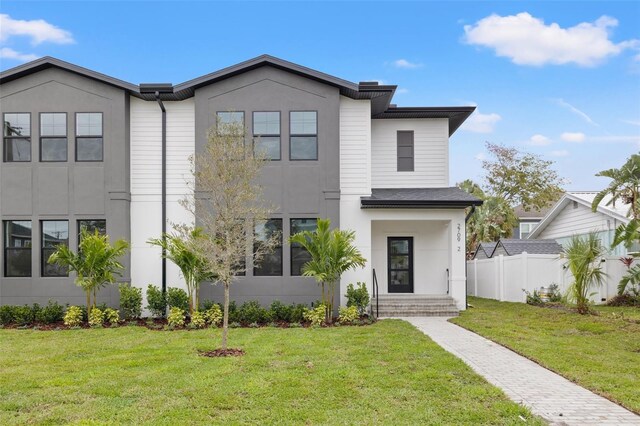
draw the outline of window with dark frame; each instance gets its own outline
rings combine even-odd
[[[296,243],[290,245],[291,257],[290,262],[291,272],[291,276],[302,276],[302,269],[305,264],[311,260],[311,255],[305,248]],[[290,235],[294,235],[299,232],[306,231],[315,231],[317,228],[317,219],[313,218],[306,218],[302,219],[290,219]]]
[[[66,162],[68,158],[67,120],[67,113],[40,113],[40,162]]]
[[[414,131],[397,131],[397,172],[414,171]]]
[[[219,134],[225,134],[225,126],[240,125],[244,129],[244,111],[218,111],[217,114],[217,123],[218,127],[217,130]]]
[[[3,162],[31,162],[31,113],[3,113]]]
[[[253,112],[253,132],[254,138],[253,142],[254,148],[254,153],[263,152],[266,158],[273,161],[281,159],[280,119],[280,111],[273,112]]]
[[[276,245],[271,252],[265,254],[259,265],[254,267],[253,276],[283,276],[283,265],[282,226],[283,222],[282,219],[270,219],[260,223],[256,223],[254,229],[254,254],[260,247],[261,242],[266,241],[275,236],[278,238],[279,244]]]
[[[318,154],[317,119],[317,111],[290,111],[290,141],[289,154],[290,160],[318,160]]]
[[[32,228],[31,221],[4,221],[4,277],[31,277],[32,273]]]
[[[68,276],[68,268],[66,267],[48,263],[48,259],[56,250],[59,245],[68,245],[69,237],[69,228],[67,220],[49,220],[45,221],[41,221],[41,277],[64,277]]]
[[[103,113],[76,113],[76,152],[75,157],[77,162],[100,162],[104,160],[104,146],[103,123]]]
[[[81,240],[82,230],[86,230],[87,234],[93,234],[97,231],[99,235],[106,235],[106,220],[102,219],[83,219],[77,221],[78,245],[80,244]]]

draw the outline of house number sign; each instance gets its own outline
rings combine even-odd
[[[457,225],[457,241],[460,242],[461,240],[461,225],[459,222]],[[461,251],[461,247],[459,244],[457,247],[457,251],[459,252]]]

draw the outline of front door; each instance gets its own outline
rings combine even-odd
[[[388,293],[413,293],[413,237],[388,237]]]

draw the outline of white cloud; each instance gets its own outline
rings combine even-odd
[[[492,133],[497,122],[503,118],[499,114],[495,113],[484,114],[480,113],[479,109],[476,110],[464,123],[461,127],[461,129],[472,132],[477,133]]]
[[[638,40],[628,40],[616,44],[609,39],[610,29],[618,26],[618,21],[613,17],[602,16],[592,23],[582,22],[572,27],[562,28],[557,23],[545,24],[543,20],[524,12],[516,15],[502,16],[494,14],[477,21],[474,25],[464,25],[465,41],[470,44],[493,48],[497,56],[506,57],[516,64],[521,65],[542,66],[548,64],[560,65],[572,63],[587,67],[594,66],[602,62],[608,57],[617,55],[625,49],[637,47],[640,43]]]
[[[26,54],[18,52],[10,48],[3,47],[5,48],[0,48],[0,59],[11,59],[26,62],[34,60],[38,58],[38,56],[34,54]]]
[[[479,161],[483,161],[487,159],[486,154],[484,152],[480,152],[474,156],[475,159]]]
[[[535,134],[529,139],[528,143],[535,146],[546,146],[551,144],[553,142],[549,138],[543,135],[539,134]]]
[[[23,36],[31,39],[31,44],[35,46],[45,42],[49,42],[59,44],[70,44],[76,42],[70,32],[49,23],[41,19],[37,20],[18,20],[12,19],[8,14],[0,14],[0,41],[5,41],[14,36]]]
[[[564,141],[568,142],[579,143],[584,142],[585,138],[586,137],[584,133],[578,132],[565,132],[561,134],[561,139]]]
[[[556,104],[565,108],[577,115],[590,124],[595,125],[593,126],[598,126],[598,124],[592,120],[592,118],[584,112],[560,98],[553,100]]]
[[[552,156],[557,157],[566,157],[570,154],[568,150],[555,150],[548,153]]]
[[[422,64],[416,63],[411,62],[405,59],[399,59],[392,62],[392,63],[396,68],[407,69],[413,69],[422,67]]]

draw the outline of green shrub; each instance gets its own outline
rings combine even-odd
[[[124,318],[128,320],[138,318],[141,316],[142,306],[142,289],[140,288],[133,287],[125,283],[119,284],[120,296],[120,309]]]
[[[351,306],[347,307],[339,307],[339,316],[338,321],[341,323],[350,323],[358,319],[359,319],[360,315],[356,306]]]
[[[347,307],[355,306],[360,316],[365,315],[366,309],[370,302],[369,294],[367,289],[365,283],[361,282],[357,282],[357,288],[352,284],[348,284],[346,293],[347,301]]]
[[[548,302],[554,302],[552,303],[562,302],[563,298],[558,285],[554,283],[552,283],[548,288]]]
[[[216,305],[216,302],[212,300],[206,300],[201,303],[200,310],[205,311],[207,311],[215,305]]]
[[[255,323],[264,323],[269,322],[269,312],[265,309],[256,301],[249,301],[244,303],[239,309],[239,313],[238,314],[240,322],[248,324]]]
[[[215,326],[219,326],[222,322],[223,318],[223,313],[221,308],[218,304],[214,304],[204,312],[204,317],[206,321],[209,325]]]
[[[299,322],[291,322],[289,325],[290,328],[301,328],[302,326],[303,325]]]
[[[118,310],[110,308],[108,308],[104,310],[104,316],[105,322],[106,322],[112,325],[116,325],[119,323],[120,319]]]
[[[13,310],[13,322],[19,325],[27,325],[33,323],[35,319],[35,312],[39,311],[39,306],[35,303],[32,308],[28,305],[20,306],[15,306]]]
[[[326,315],[326,307],[324,304],[320,304],[314,308],[310,309],[306,309],[304,315],[304,319],[310,322],[312,326],[318,326],[322,325],[325,321]]]
[[[206,322],[205,317],[203,313],[199,311],[194,311],[191,317],[190,325],[194,328],[203,328],[206,326]]]
[[[229,328],[240,328],[241,326],[242,325],[238,322],[233,322],[229,324]]]
[[[49,300],[48,304],[40,309],[36,314],[36,321],[41,323],[50,324],[63,321],[64,317],[64,306],[55,301]]]
[[[229,323],[236,322],[240,322],[240,319],[239,310],[235,301],[231,301],[229,304],[229,320],[228,318]]]
[[[269,316],[272,321],[279,321],[290,322],[294,306],[295,305],[285,305],[280,301],[276,300],[271,303],[269,310]]]
[[[303,304],[298,304],[294,306],[293,305],[290,321],[300,323],[304,321],[304,314],[307,309],[307,306]]]
[[[258,323],[254,322],[252,323],[250,323],[248,327],[251,328],[258,328],[260,327]]]
[[[162,317],[166,314],[167,302],[166,296],[162,292],[159,288],[149,283],[146,293],[147,299],[147,304],[146,308],[151,312],[152,316],[157,318]]]
[[[170,308],[178,308],[186,312],[189,311],[189,299],[187,294],[185,290],[178,288],[172,287],[167,289],[167,303]]]
[[[103,326],[104,318],[104,313],[101,309],[97,308],[92,308],[89,314],[88,322],[91,327],[101,327]]]
[[[77,327],[82,324],[83,316],[83,312],[81,308],[77,306],[69,306],[64,316],[64,325],[71,327]]]
[[[168,325],[171,327],[183,327],[185,324],[185,311],[177,307],[172,307],[169,312],[167,319]]]
[[[10,324],[14,322],[14,306],[8,305],[2,305],[4,306],[0,306],[0,324],[5,325],[6,325]]]
[[[543,304],[544,303],[538,291],[534,289],[533,293],[531,293],[523,289],[526,295],[526,303],[531,305],[538,306]]]

